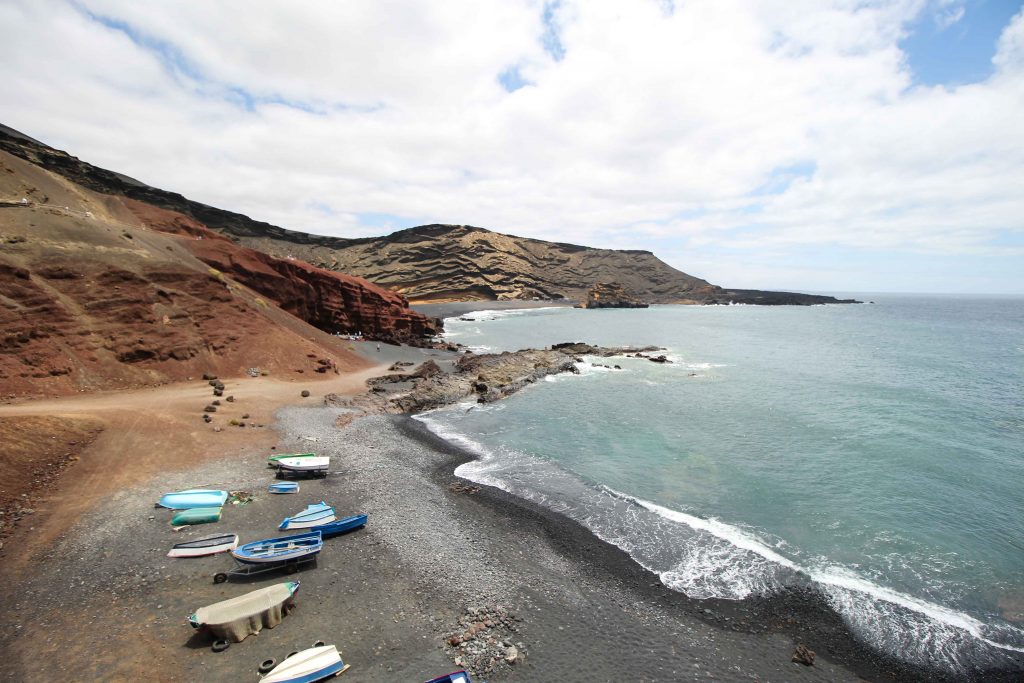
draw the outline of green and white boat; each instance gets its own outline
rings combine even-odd
[[[293,453],[291,454],[281,454],[270,456],[268,459],[268,464],[273,467],[282,459],[289,458],[299,458],[316,457],[316,453]]]
[[[181,526],[200,524],[216,522],[220,520],[222,511],[222,507],[195,508],[187,509],[177,513],[171,520],[171,524],[176,527]]]

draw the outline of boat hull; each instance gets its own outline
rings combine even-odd
[[[279,526],[280,530],[309,528],[327,523],[332,522],[336,519],[334,508],[321,501],[321,503],[307,506],[305,510],[291,517],[285,518]]]
[[[309,457],[286,458],[276,461],[276,466],[281,470],[288,472],[324,472],[328,470],[331,458],[316,456]]]
[[[460,670],[428,681],[425,683],[473,683],[468,673],[464,670]]]
[[[204,507],[183,510],[179,512],[172,518],[171,522],[172,526],[183,526],[217,522],[221,519],[222,508],[218,507],[216,508]]]
[[[276,483],[268,485],[268,492],[276,494],[282,494],[299,493],[299,484],[292,482],[285,482],[283,483]]]
[[[177,544],[168,552],[167,556],[180,558],[205,556],[228,551],[237,547],[238,541],[238,534],[223,534],[219,535]]]
[[[228,492],[221,490],[207,490],[197,489],[168,493],[161,497],[158,505],[170,509],[179,510],[208,507],[222,507],[228,499]]]
[[[231,551],[231,555],[239,562],[246,564],[274,564],[295,561],[319,553],[323,544],[321,532],[308,532],[306,533],[252,542]]]
[[[368,516],[363,514],[343,518],[332,522],[317,525],[309,528],[312,531],[317,531],[321,532],[323,538],[329,538],[343,534],[365,526],[367,522]]]
[[[216,638],[223,638],[239,642],[249,635],[256,634],[265,627],[272,628],[281,622],[294,602],[294,595],[300,586],[299,582],[288,582],[256,590],[246,594],[201,608],[189,617],[188,621],[193,628],[207,630]]]
[[[317,457],[315,453],[295,453],[291,454],[280,454],[269,457],[267,462],[273,465],[283,459],[288,458],[300,458]]]
[[[275,667],[262,679],[260,683],[313,683],[336,675],[348,668],[343,662],[335,645],[326,645],[301,651],[289,657]]]

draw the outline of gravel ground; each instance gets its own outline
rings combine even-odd
[[[299,495],[271,496],[264,491],[273,478],[262,453],[212,462],[189,472],[164,475],[104,502],[73,528],[16,591],[4,591],[0,603],[8,617],[0,629],[0,679],[16,681],[75,680],[219,681],[257,680],[257,663],[321,641],[336,644],[352,668],[344,676],[349,681],[422,681],[466,664],[492,681],[673,681],[677,680],[784,681],[908,680],[916,673],[889,670],[852,645],[836,625],[808,619],[798,598],[770,605],[693,601],[662,587],[654,576],[567,519],[489,488],[457,490],[452,468],[468,456],[437,440],[409,417],[365,417],[340,430],[334,426],[341,409],[293,407],[279,411],[280,452],[313,450],[332,457],[331,474],[323,480],[303,480]],[[327,541],[318,562],[294,576],[275,574],[214,585],[210,577],[232,563],[226,555],[177,561],[164,556],[173,543],[214,533],[237,532],[244,542],[277,535],[276,526],[283,517],[321,498],[335,505],[340,514],[369,513],[367,528]],[[191,631],[184,619],[198,607],[297,576],[301,581],[296,610],[279,625],[214,654],[207,635]],[[162,492],[200,486],[255,492],[252,504],[226,507],[222,522],[176,533],[169,527],[170,512],[152,507]],[[819,654],[812,668],[789,662],[796,643],[805,642]]]

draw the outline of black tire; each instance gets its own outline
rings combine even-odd
[[[258,667],[258,672],[262,674],[268,673],[270,671],[276,666],[277,662],[275,658],[270,658],[263,661]]]
[[[293,562],[286,565],[286,573],[291,574],[298,572],[298,563]]]
[[[299,653],[299,651],[293,651],[286,655],[285,660],[286,660]]]
[[[311,647],[315,648],[324,646],[325,642],[321,640],[318,640],[313,643]]]
[[[213,579],[215,584],[225,583],[228,579],[228,575],[223,572],[219,572],[214,575]]]
[[[229,641],[225,640],[215,640],[211,646],[211,650],[216,653],[222,652],[228,649],[230,645]]]

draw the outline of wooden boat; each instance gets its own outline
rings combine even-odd
[[[293,562],[319,553],[323,545],[322,535],[318,530],[295,535],[257,541],[246,544],[238,548],[231,550],[231,555],[239,562],[246,564],[264,564]]]
[[[463,670],[460,670],[428,681],[425,683],[472,683],[472,680],[467,672]]]
[[[249,635],[257,633],[265,627],[272,628],[281,622],[284,616],[294,604],[294,595],[300,585],[298,581],[277,584],[270,586],[198,609],[188,619],[191,626],[196,629],[205,628],[216,638],[228,639],[239,642]]]
[[[330,457],[314,456],[304,456],[302,457],[287,457],[276,461],[277,468],[281,471],[296,473],[318,473],[327,472],[330,462]]]
[[[295,493],[299,492],[299,485],[295,482],[276,482],[278,483],[273,483],[268,486],[268,490],[270,493],[281,494]]]
[[[349,668],[342,660],[335,645],[325,645],[301,651],[292,655],[284,660],[262,678],[260,683],[311,683],[341,674]]]
[[[310,531],[320,531],[324,539],[343,534],[362,527],[367,523],[368,516],[365,514],[358,514],[315,526],[310,527]]]
[[[239,540],[237,534],[221,534],[176,544],[172,548],[168,553],[167,557],[199,557],[228,551],[236,548]]]
[[[223,490],[193,489],[165,494],[159,501],[158,505],[169,509],[180,510],[207,507],[220,507],[224,505],[228,497],[228,492]]]
[[[218,507],[202,507],[183,510],[174,515],[171,521],[172,526],[181,526],[217,522],[221,519],[222,508]]]
[[[320,503],[307,506],[307,508],[300,513],[292,517],[285,518],[279,526],[280,530],[291,529],[308,528],[335,521],[335,509],[322,501]]]
[[[294,453],[290,454],[279,454],[268,457],[268,463],[272,466],[276,466],[276,463],[285,458],[299,458],[316,457],[316,453]]]

